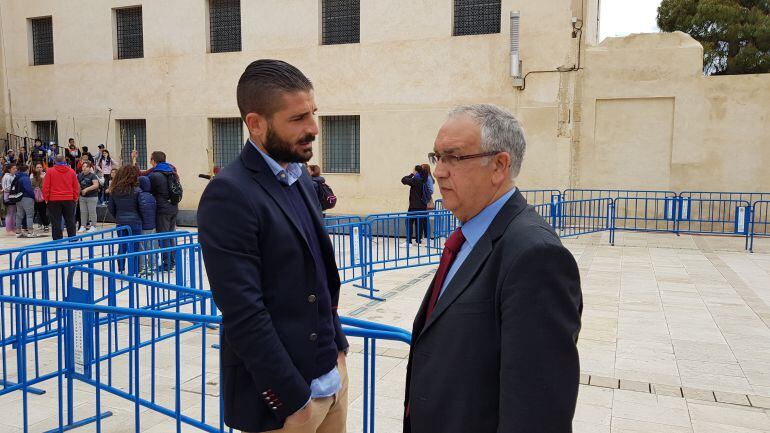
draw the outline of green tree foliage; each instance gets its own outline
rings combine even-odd
[[[681,31],[689,34],[704,46],[704,73],[715,75],[770,73],[770,0],[663,0],[658,8],[657,25],[663,31]]]

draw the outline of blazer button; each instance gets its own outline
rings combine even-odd
[[[309,295],[307,299],[310,304],[312,304],[316,302],[316,295],[312,294],[310,295]]]
[[[315,333],[311,333],[309,336],[309,340],[312,341],[316,341],[318,337],[319,336]]]

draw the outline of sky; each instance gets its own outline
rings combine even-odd
[[[633,33],[646,33],[659,31],[656,24],[657,8],[660,4],[660,0],[600,0],[600,41],[607,37],[618,36],[624,36]]]

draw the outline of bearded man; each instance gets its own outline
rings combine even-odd
[[[250,137],[238,158],[220,172],[208,185],[201,198],[198,210],[199,238],[214,300],[222,315],[221,350],[221,374],[225,424],[245,432],[279,431],[284,432],[341,433],[346,430],[348,384],[345,357],[348,346],[337,312],[340,284],[332,245],[323,228],[321,209],[310,177],[304,165],[312,156],[312,144],[318,132],[313,86],[303,73],[293,66],[279,60],[258,60],[249,65],[240,78],[237,89],[237,102]]]

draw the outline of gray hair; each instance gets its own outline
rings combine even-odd
[[[481,136],[481,152],[507,152],[511,158],[510,175],[513,180],[519,175],[526,148],[526,144],[522,127],[516,118],[503,108],[490,104],[474,104],[460,106],[453,109],[449,114],[449,119],[461,116],[467,116],[477,122],[480,128]]]
[[[60,163],[65,161],[65,156],[60,154],[55,157],[55,161],[56,163]]]

